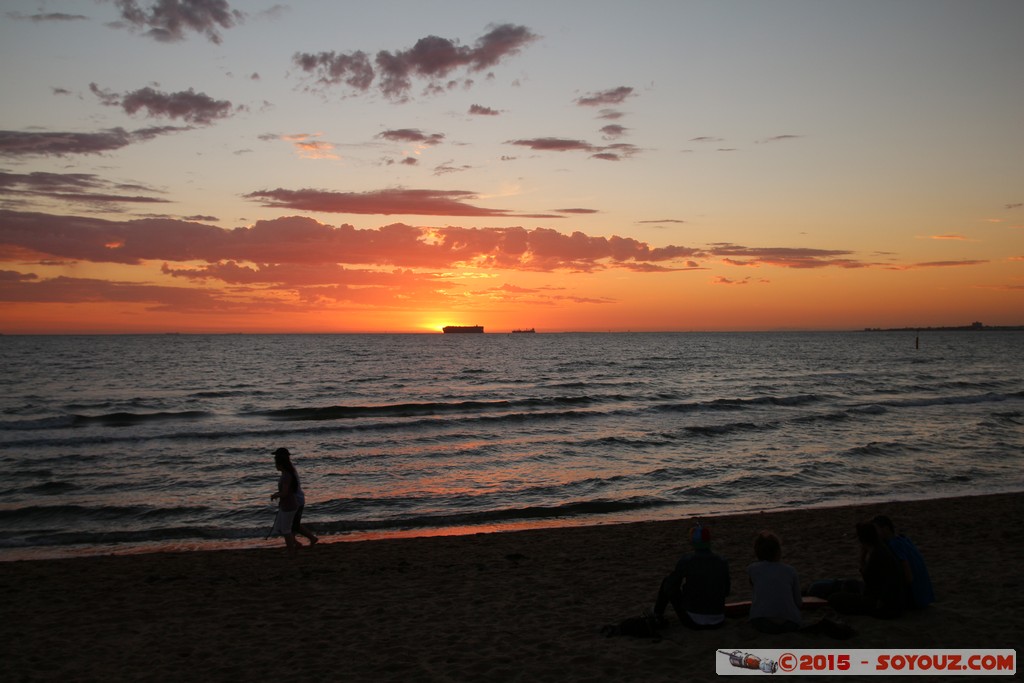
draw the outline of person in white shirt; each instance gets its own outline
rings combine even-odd
[[[798,630],[801,626],[801,611],[802,599],[797,572],[792,566],[781,562],[781,540],[771,531],[761,531],[754,541],[754,549],[757,560],[746,568],[752,587],[752,601],[750,613],[750,623],[759,631],[767,633],[780,633]]]

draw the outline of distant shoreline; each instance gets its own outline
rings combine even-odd
[[[1000,331],[1024,331],[1024,325],[1016,326],[994,326],[978,325],[972,325],[945,327],[915,327],[893,328],[865,328],[864,332],[911,332],[934,331],[965,331],[969,332]]]

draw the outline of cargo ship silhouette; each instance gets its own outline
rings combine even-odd
[[[444,334],[461,333],[483,333],[484,329],[483,326],[446,326],[441,329]]]

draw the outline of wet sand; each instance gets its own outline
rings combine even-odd
[[[766,635],[755,632],[744,618],[734,618],[718,631],[694,632],[679,626],[669,609],[670,626],[658,638],[604,637],[600,627],[635,615],[652,604],[658,584],[686,548],[685,535],[692,519],[444,537],[320,543],[291,560],[279,544],[264,549],[113,556],[0,563],[0,658],[4,680],[387,681],[658,681],[715,680],[716,650],[767,648],[1012,648],[1019,642],[1024,616],[1021,579],[1024,562],[1024,493],[967,497],[705,518],[714,533],[714,550],[730,560],[734,601],[750,598],[744,567],[753,560],[752,541],[759,529],[773,529],[784,541],[784,560],[797,568],[803,587],[816,579],[857,575],[858,552],[853,525],[878,513],[888,514],[918,546],[928,562],[937,595],[936,605],[891,622],[856,616],[842,617],[857,633],[846,641],[808,633]],[[806,612],[813,621],[828,611]]]

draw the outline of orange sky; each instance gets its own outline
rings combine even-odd
[[[239,3],[198,2],[188,18],[149,1],[83,4],[54,0],[42,14],[32,0],[13,0],[0,32],[0,82],[0,333],[239,332],[428,332],[447,324],[479,324],[494,332],[531,327],[541,331],[774,330],[1024,323],[1024,91],[1006,84],[1019,82],[1024,5],[1015,2],[851,4],[691,2],[612,6],[597,14],[583,1],[512,7],[487,1],[372,7],[357,15],[321,0],[255,13]]]

